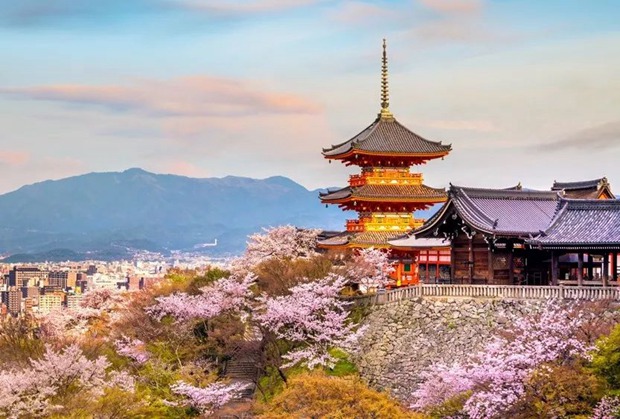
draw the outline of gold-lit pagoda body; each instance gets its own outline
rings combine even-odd
[[[415,216],[415,212],[446,201],[447,197],[445,190],[426,186],[422,173],[411,172],[411,166],[423,164],[430,160],[445,157],[451,150],[451,146],[427,140],[411,131],[397,121],[389,109],[388,75],[385,39],[383,45],[381,80],[381,110],[374,122],[360,133],[345,142],[323,149],[323,154],[326,159],[342,161],[346,166],[353,165],[360,167],[360,173],[350,176],[348,186],[320,194],[321,203],[337,205],[344,210],[352,210],[358,212],[358,218],[347,221],[345,232],[325,239],[319,242],[319,246],[325,248],[357,248],[372,247],[390,249],[389,240],[401,236],[421,226],[425,220]]]

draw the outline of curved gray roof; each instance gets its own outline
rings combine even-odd
[[[388,241],[389,244],[395,247],[420,248],[450,247],[451,241],[446,239],[440,238],[417,238],[413,235],[410,235],[395,239],[393,239]]]
[[[605,177],[597,179],[583,181],[569,182],[560,182],[554,181],[551,189],[554,190],[562,190],[562,189],[566,190],[589,189],[591,188],[596,189],[602,184],[607,183],[607,179]]]
[[[427,199],[433,202],[443,202],[447,196],[444,188],[432,188],[425,185],[414,185],[368,184],[357,187],[347,187],[333,191],[329,191],[325,193],[320,192],[320,198],[324,201],[330,201],[344,199],[349,197],[362,199],[366,198],[373,199],[380,198],[402,200],[408,200]]]
[[[548,226],[556,213],[561,196],[558,192],[511,189],[488,189],[451,186],[448,194],[449,200],[428,222],[413,233],[417,235],[431,229],[454,210],[464,222],[479,231],[500,236],[523,236],[536,235]]]
[[[451,145],[444,145],[440,142],[436,142],[430,141],[416,134],[392,118],[384,118],[378,117],[375,121],[361,132],[352,138],[340,144],[323,149],[323,155],[327,157],[331,157],[347,153],[352,150],[356,150],[380,153],[389,153],[410,155],[413,154],[420,154],[425,155],[442,153],[446,154],[451,151]]]
[[[560,182],[554,181],[551,190],[564,190],[567,198],[586,199],[597,199],[606,194],[613,199],[615,198],[607,178],[603,177],[597,179],[584,181],[570,182]]]
[[[318,245],[324,247],[349,245],[353,247],[366,247],[377,246],[382,247],[389,246],[388,241],[393,239],[403,234],[396,231],[380,231],[350,232],[346,232],[318,241]]]
[[[620,248],[620,200],[585,200],[563,199],[560,204],[560,208],[549,226],[539,235],[534,239],[527,241],[533,245],[537,245],[547,248],[577,248],[581,247],[598,248]]]

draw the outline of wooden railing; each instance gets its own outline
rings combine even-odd
[[[486,298],[527,299],[572,299],[595,300],[620,300],[620,289],[613,287],[601,287],[553,286],[527,286],[491,285],[423,284],[415,286],[386,291],[369,297],[369,303],[374,304],[384,304],[422,297],[453,297]]]

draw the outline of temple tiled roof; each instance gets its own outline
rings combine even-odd
[[[441,238],[417,238],[412,234],[402,237],[389,240],[389,244],[394,247],[421,248],[431,248],[446,247],[450,247],[452,241]]]
[[[607,178],[603,177],[598,179],[574,182],[560,182],[554,181],[551,189],[555,191],[564,190],[566,198],[581,199],[598,199],[605,195],[613,199],[616,197],[612,194]]]
[[[353,233],[347,232],[342,232],[323,238],[319,237],[317,242],[319,246],[323,246],[327,247],[334,246],[344,246],[348,244],[350,237]]]
[[[323,247],[338,246],[363,247],[389,247],[388,241],[400,236],[402,233],[391,231],[369,231],[365,232],[360,232],[356,233],[352,232],[344,232],[334,236],[318,241],[319,246]]]
[[[560,208],[548,227],[535,238],[528,241],[532,245],[547,248],[563,248],[616,249],[620,248],[620,200],[585,200],[563,199],[560,204]]]
[[[400,202],[409,201],[418,202],[422,201],[439,202],[443,202],[447,197],[445,189],[441,188],[432,188],[425,185],[393,185],[387,184],[383,185],[377,184],[368,184],[357,187],[347,187],[333,191],[329,191],[324,193],[320,193],[320,197],[323,202],[344,200],[347,199],[357,199],[361,200],[368,199],[396,200]]]
[[[501,236],[522,236],[535,235],[546,228],[553,218],[558,207],[558,203],[561,198],[560,193],[552,191],[536,191],[517,189],[487,189],[452,186],[448,193],[449,199],[447,203],[421,227],[415,231],[416,237],[435,228],[446,217],[455,212],[467,224],[479,231],[490,234]]]
[[[584,181],[570,182],[560,182],[554,181],[553,185],[551,189],[554,190],[562,190],[562,189],[566,190],[589,189],[597,189],[602,183],[606,183],[607,179],[603,177],[598,179]]]
[[[346,154],[352,151],[366,152],[383,154],[412,155],[447,155],[451,150],[451,145],[444,145],[440,142],[435,142],[427,140],[411,131],[394,119],[378,117],[373,123],[361,132],[346,142],[323,149],[324,156],[329,158]]]
[[[397,237],[402,233],[391,231],[369,231],[365,232],[357,233],[350,238],[349,242],[352,246],[357,247],[371,247],[369,246],[384,247],[389,246],[388,241]]]

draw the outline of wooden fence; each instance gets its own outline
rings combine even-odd
[[[372,304],[383,304],[422,297],[453,297],[486,298],[527,299],[572,299],[595,300],[620,300],[620,289],[615,287],[596,287],[590,286],[586,287],[570,286],[532,286],[490,285],[450,284],[423,284],[420,285],[381,292],[365,298]]]

